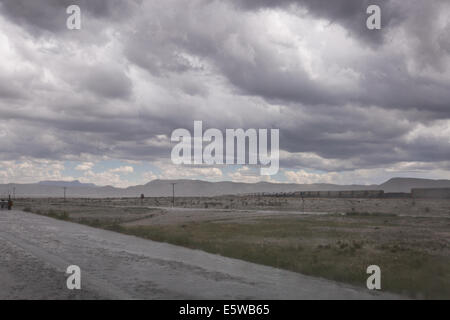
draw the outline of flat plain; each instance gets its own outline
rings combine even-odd
[[[149,198],[73,199],[19,199],[14,203],[17,209],[148,239],[201,250],[215,254],[340,282],[364,288],[367,280],[366,267],[374,264],[380,266],[382,273],[382,290],[413,298],[427,298],[450,299],[450,200],[422,199],[301,199],[289,197],[224,196],[220,197],[194,197],[176,198],[173,204],[170,197]]]

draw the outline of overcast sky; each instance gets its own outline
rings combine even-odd
[[[0,0],[0,183],[77,179],[102,185],[124,186],[145,183],[153,179],[180,178],[253,182],[262,180],[280,182],[380,183],[391,177],[400,176],[450,179],[450,0],[299,0],[295,1],[243,0],[214,1],[202,0],[129,1],[113,0]],[[242,166],[212,166],[185,167],[173,165],[170,159],[172,131],[177,128],[193,129],[193,120],[202,120],[206,128],[280,128],[281,168],[277,176],[261,177],[257,168]],[[382,10],[382,30],[366,29],[366,10],[369,4],[379,4]],[[78,3],[82,12],[82,30],[66,29],[66,7]]]

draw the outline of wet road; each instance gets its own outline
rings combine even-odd
[[[398,298],[393,295],[365,290],[295,273],[210,254],[204,252],[151,241],[19,211],[0,211],[0,299],[357,299]],[[82,290],[71,291],[66,288],[66,268],[70,265],[77,265],[81,268]]]

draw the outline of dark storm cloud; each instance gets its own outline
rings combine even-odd
[[[171,72],[184,72],[195,68],[179,52],[186,52],[210,60],[240,93],[265,97],[269,102],[296,103],[315,105],[343,105],[347,103],[382,106],[389,109],[418,110],[433,114],[438,119],[450,116],[450,110],[446,101],[450,100],[449,83],[430,79],[423,76],[411,74],[408,69],[407,60],[401,55],[380,53],[368,59],[363,56],[357,60],[349,62],[344,68],[353,68],[362,75],[358,89],[348,93],[341,87],[330,87],[317,80],[312,79],[304,69],[298,68],[282,69],[276,49],[269,44],[261,44],[254,39],[258,30],[244,32],[245,25],[238,21],[224,30],[212,25],[207,33],[197,29],[191,21],[192,17],[186,17],[184,10],[175,9],[165,16],[159,17],[156,22],[146,20],[138,25],[137,32],[126,38],[125,53],[129,60],[157,76]],[[399,1],[388,0],[378,2],[384,9],[382,13],[387,25],[380,31],[370,31],[365,27],[366,11],[369,1],[340,1],[295,1],[299,5],[306,6],[312,13],[334,21],[342,22],[344,27],[352,34],[357,34],[358,38],[367,36],[366,41],[372,43],[381,39],[372,39],[370,35],[384,35],[389,28],[389,21],[395,20],[400,24],[400,13],[408,12],[412,21],[405,22],[403,37],[408,35],[413,42],[432,41],[437,35],[444,49],[427,50],[420,46],[411,50],[411,58],[421,66],[434,65],[448,55],[445,48],[444,31],[433,24],[432,16],[442,8],[441,1],[430,2],[426,7],[415,1],[404,5]],[[235,56],[224,44],[233,35],[237,35],[237,42],[253,52],[253,62]],[[247,9],[274,7],[285,7],[294,1],[242,1],[238,5]],[[411,32],[410,26],[428,26],[419,33]],[[429,52],[431,56],[427,57],[420,51]],[[192,12],[194,17],[198,13]]]
[[[156,121],[148,121],[144,123],[134,118],[127,119],[123,117],[90,119],[87,115],[82,119],[75,117],[68,116],[56,118],[44,117],[31,111],[28,116],[13,111],[9,112],[2,112],[2,117],[9,122],[1,128],[8,133],[8,139],[2,141],[2,151],[0,155],[0,160],[13,160],[23,157],[29,157],[47,159],[66,159],[76,156],[89,155],[101,157],[106,155],[118,159],[141,160],[157,160],[167,155],[167,147],[149,144],[144,141],[167,130],[167,128]],[[22,128],[19,132],[15,128]]]
[[[367,44],[371,45],[379,44],[383,41],[384,33],[380,32],[372,32],[366,28],[366,21],[368,16],[365,12],[369,5],[379,5],[383,13],[382,18],[382,24],[383,28],[387,28],[400,22],[404,18],[404,14],[399,7],[395,5],[395,1],[389,0],[289,0],[281,0],[277,1],[265,0],[245,1],[247,0],[229,0],[239,7],[249,10],[254,10],[266,8],[285,8],[289,6],[298,6],[307,9],[309,13],[316,17],[326,19],[332,23],[336,23],[342,25],[350,34],[366,41]]]
[[[295,121],[284,126],[280,133],[280,140],[282,149],[292,152],[299,152],[314,153],[325,159],[349,159],[353,162],[340,163],[332,167],[328,163],[324,164],[315,160],[295,159],[290,158],[281,161],[281,166],[296,167],[302,167],[307,166],[316,169],[327,171],[350,169],[361,167],[369,167],[375,165],[383,165],[403,160],[400,150],[394,150],[393,146],[404,146],[400,138],[410,130],[411,123],[402,123],[388,117],[381,117],[378,110],[371,110],[373,117],[356,109],[331,108],[309,111],[311,119],[303,121],[298,117],[299,123],[295,127]]]
[[[388,57],[367,62],[359,71],[362,73],[363,77],[359,84],[359,90],[354,92],[339,91],[342,88],[328,88],[320,82],[312,80],[307,74],[297,70],[291,70],[282,71],[273,67],[274,63],[262,56],[256,59],[256,64],[247,64],[229,59],[218,60],[217,62],[223,72],[234,86],[244,93],[264,97],[269,101],[285,103],[297,103],[315,105],[343,105],[350,103],[365,105],[375,105],[384,107],[388,109],[417,110],[433,114],[434,119],[450,118],[450,85],[446,82],[438,81],[421,76],[410,75],[406,70],[407,66],[399,57]]]
[[[0,0],[0,9],[4,15],[12,21],[25,28],[33,34],[40,34],[44,31],[55,33],[66,32],[68,28],[65,28],[67,16],[66,11],[67,7],[71,5],[79,5],[82,9],[82,13],[95,18],[114,21],[119,20],[131,15],[133,5],[141,2],[141,0],[123,1],[119,0],[29,0]]]
[[[449,38],[450,22],[437,22],[436,14],[450,10],[444,1],[357,0],[239,1],[220,2],[216,1],[98,1],[2,0],[0,11],[3,17],[35,37],[36,49],[21,49],[20,39],[9,38],[22,54],[24,69],[0,78],[1,137],[8,137],[0,155],[4,159],[15,159],[24,156],[53,159],[75,158],[85,154],[134,160],[151,159],[168,159],[171,146],[148,142],[160,135],[168,135],[176,128],[192,129],[193,120],[203,120],[208,127],[227,128],[280,128],[282,150],[293,153],[313,153],[322,159],[288,157],[281,162],[283,166],[297,168],[305,167],[329,171],[389,166],[402,161],[442,162],[446,160],[450,151],[449,141],[441,137],[446,125],[437,126],[435,121],[450,119]],[[259,9],[286,11],[299,19],[323,19],[343,27],[347,37],[356,43],[346,53],[322,52],[326,72],[337,66],[336,76],[346,72],[356,75],[336,80],[313,76],[297,55],[282,55],[280,51],[298,52],[295,43],[271,41],[261,36],[268,31]],[[70,4],[79,4],[86,15],[81,32],[67,36],[65,8]],[[382,8],[383,31],[377,32],[365,28],[367,4],[379,4]],[[62,47],[42,49],[40,36],[46,32]],[[98,45],[95,41],[99,29],[111,31]],[[65,41],[71,41],[76,35],[81,41],[76,46],[65,48]],[[48,51],[48,61],[37,56],[44,49]],[[426,128],[416,134],[411,134],[419,125]],[[251,23],[251,19],[262,19],[262,24]],[[329,27],[325,32],[341,32]],[[87,38],[91,40],[87,46],[82,40]],[[54,77],[44,77],[45,70]],[[31,77],[25,74],[34,67]]]
[[[382,56],[356,62],[356,67],[363,75],[359,92],[353,93],[339,92],[315,82],[300,70],[281,71],[276,67],[278,63],[274,58],[274,52],[252,43],[252,39],[243,36],[242,41],[250,44],[255,53],[255,62],[251,64],[231,56],[215,47],[211,48],[214,39],[204,39],[204,35],[200,37],[196,34],[190,34],[188,29],[183,35],[188,37],[186,43],[178,39],[173,42],[196,54],[204,55],[212,59],[235,87],[245,93],[264,97],[269,100],[309,104],[315,105],[319,104],[338,105],[350,102],[366,105],[376,105],[388,108],[420,110],[429,113],[435,113],[434,117],[439,119],[449,116],[449,106],[450,92],[448,83],[409,74],[404,56]],[[403,27],[406,36],[420,44],[411,54],[416,62],[425,66],[430,65],[434,66],[446,56],[445,36],[450,24],[443,30],[435,27],[436,13],[443,9],[441,1],[428,2],[412,1],[400,6],[400,2],[388,1],[379,2],[383,9],[384,29],[388,29],[390,21],[401,16],[412,18]],[[306,6],[313,14],[328,18],[332,21],[342,22],[350,33],[362,35],[382,35],[386,33],[369,31],[365,26],[367,1],[345,1],[295,1],[300,5]],[[266,1],[244,1],[247,8],[282,6],[293,1],[270,2]],[[442,48],[421,45],[434,43],[435,34],[438,34],[438,43]],[[215,41],[220,42],[224,40],[220,37]],[[374,42],[369,36],[366,41]]]
[[[116,69],[112,66],[94,66],[86,69],[78,80],[78,86],[83,90],[89,91],[97,95],[109,98],[121,98],[126,99],[131,95],[132,87],[131,81],[125,73],[121,70]]]
[[[24,97],[24,95],[20,87],[18,87],[15,85],[3,79],[0,79],[0,97],[4,99],[18,99]]]

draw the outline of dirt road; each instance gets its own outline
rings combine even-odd
[[[199,251],[156,242],[27,213],[14,211],[0,211],[0,299],[258,299],[356,299],[397,298],[397,296],[385,293],[374,293],[367,290],[343,285],[330,281],[309,277],[294,273],[210,254]],[[82,289],[73,291],[67,289],[65,270],[70,265],[77,265],[81,268]]]

